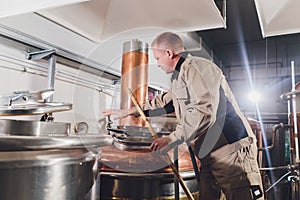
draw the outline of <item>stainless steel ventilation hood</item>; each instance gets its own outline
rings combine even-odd
[[[300,0],[273,0],[269,1],[263,0],[255,0],[256,9],[260,23],[262,34],[263,37],[267,37],[274,36],[298,33],[300,32],[300,25],[299,21],[300,15],[299,9],[300,5]]]
[[[113,73],[119,73],[120,64],[119,63],[123,42],[135,38],[139,39],[146,42],[150,42],[158,33],[168,30],[179,32],[190,32],[218,28],[226,28],[226,22],[220,11],[213,0],[190,0],[188,3],[180,0],[153,0],[149,1],[139,0],[128,0],[124,1],[116,0],[104,0],[74,1],[72,5],[70,0],[65,0],[65,5],[52,5],[48,8],[38,7],[18,13],[12,12],[11,16],[0,18],[0,33],[5,35],[7,29],[20,33],[24,37],[29,37],[37,40],[45,44],[45,48],[53,47],[58,48],[79,56],[84,57],[86,61],[92,60],[95,63],[100,63],[99,68],[105,68]]]

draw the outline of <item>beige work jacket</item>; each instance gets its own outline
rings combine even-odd
[[[143,106],[144,109],[153,109],[158,107],[162,107],[170,101],[173,100],[176,116],[179,122],[175,131],[168,136],[171,143],[184,141],[191,142],[193,148],[198,157],[203,157],[209,153],[228,143],[222,134],[222,118],[216,123],[218,107],[226,113],[226,105],[220,104],[220,88],[221,86],[227,99],[232,105],[234,110],[243,122],[249,136],[254,139],[255,137],[248,122],[241,112],[222,72],[214,63],[206,59],[198,57],[188,56],[181,66],[178,78],[172,81],[171,89],[167,93],[159,95],[152,100],[147,102]]]

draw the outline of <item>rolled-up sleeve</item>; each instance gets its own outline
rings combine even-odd
[[[161,108],[167,104],[172,100],[172,96],[169,92],[165,92],[165,93],[160,94],[155,97],[154,99],[147,101],[142,105],[142,109],[145,110],[150,109]]]

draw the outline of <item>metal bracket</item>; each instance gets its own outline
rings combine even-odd
[[[33,52],[28,52],[26,55],[26,59],[30,60],[34,60],[47,59],[49,64],[47,77],[48,79],[47,84],[47,88],[50,89],[54,89],[54,83],[56,67],[56,56],[54,55],[56,51],[55,49],[46,49],[48,50],[44,50]],[[47,99],[47,102],[52,102],[53,100],[53,96],[52,96]]]
[[[31,60],[38,60],[46,58],[48,61],[49,57],[51,57],[56,51],[53,49],[49,49],[51,50],[44,50],[33,52],[28,52],[26,55],[26,59]]]

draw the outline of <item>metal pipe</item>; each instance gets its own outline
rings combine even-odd
[[[112,96],[109,92],[105,92],[104,88],[105,89],[112,91],[119,91],[119,88],[106,84],[97,82],[94,82],[82,77],[79,77],[73,74],[73,73],[61,71],[56,71],[56,74],[55,79],[58,80],[68,83],[74,84],[80,86],[98,91],[106,94],[110,96]],[[13,64],[17,64],[19,66],[15,67],[11,67],[5,66],[0,65],[0,68],[4,68],[6,69],[18,71],[34,75],[42,76],[43,77],[47,77],[47,67],[42,65],[39,65],[35,63],[29,63],[19,60],[10,60],[14,58],[12,58],[6,59],[9,57],[3,57],[5,58],[0,60],[2,60]],[[25,66],[24,68],[24,64],[29,64],[32,66]],[[15,61],[19,61],[17,63],[13,62]],[[0,55],[0,59],[2,56],[4,55]]]
[[[288,109],[288,113],[287,118],[288,120],[291,115],[291,106],[290,108],[291,104],[289,99],[287,102]],[[292,162],[293,164],[293,154],[291,150],[290,150],[289,154],[290,152],[290,159],[289,159],[291,164]],[[289,119],[288,121],[288,125],[291,126],[291,123]],[[290,130],[290,132],[290,137],[292,134]],[[290,140],[291,142],[291,139]]]
[[[264,147],[258,147],[258,151],[264,151],[273,149],[275,145],[276,141],[276,134],[278,129],[283,128],[287,128],[291,126],[289,125],[285,125],[287,124],[279,123],[281,124],[274,125],[272,129],[272,144],[268,146]]]
[[[101,83],[94,81],[89,80],[91,79],[87,79],[71,73],[62,71],[57,71],[57,77],[63,77],[67,79],[71,79],[74,83],[76,86],[77,84],[77,82],[88,85],[95,87],[96,87],[101,90],[106,89],[108,89],[114,91],[119,91],[119,88],[117,87],[112,86],[107,84]]]
[[[294,95],[296,95],[300,93],[300,90],[295,90],[297,89],[293,90],[289,92],[283,94],[279,97],[283,100],[287,100],[292,99],[290,98]]]
[[[273,184],[267,189],[266,188],[266,192],[269,192],[271,188],[272,189],[274,187],[282,180],[287,176],[292,173],[290,172],[292,171],[289,171],[280,178]]]
[[[3,38],[9,41],[9,45],[17,45],[19,49],[23,49],[25,50],[29,48],[31,49],[33,48],[37,50],[50,49],[56,49],[55,55],[57,56],[58,63],[67,64],[70,62],[72,63],[72,67],[77,69],[81,69],[88,72],[101,71],[103,75],[111,79],[118,79],[119,77],[118,72],[114,70],[106,67],[107,66],[87,58],[78,54],[72,53],[55,45],[51,44],[29,35],[21,32],[17,30],[4,25],[0,23],[0,40]]]
[[[48,60],[49,65],[48,69],[47,78],[47,88],[50,89],[54,89],[55,76],[56,70],[56,56],[52,54],[50,58]],[[52,102],[53,100],[53,95],[47,99],[47,102]]]
[[[297,120],[296,103],[296,96],[294,93],[292,96],[292,102],[293,110],[292,110],[294,125],[294,133],[295,147],[296,155],[295,159],[296,163],[298,163],[300,162],[299,157],[299,146],[298,133]],[[294,65],[294,61],[291,61],[291,67],[292,85],[292,91],[295,91],[295,74]]]
[[[281,170],[285,169],[288,170],[297,169],[300,167],[296,165],[286,165],[288,166],[283,166],[271,167],[259,168],[260,171],[266,171]]]

